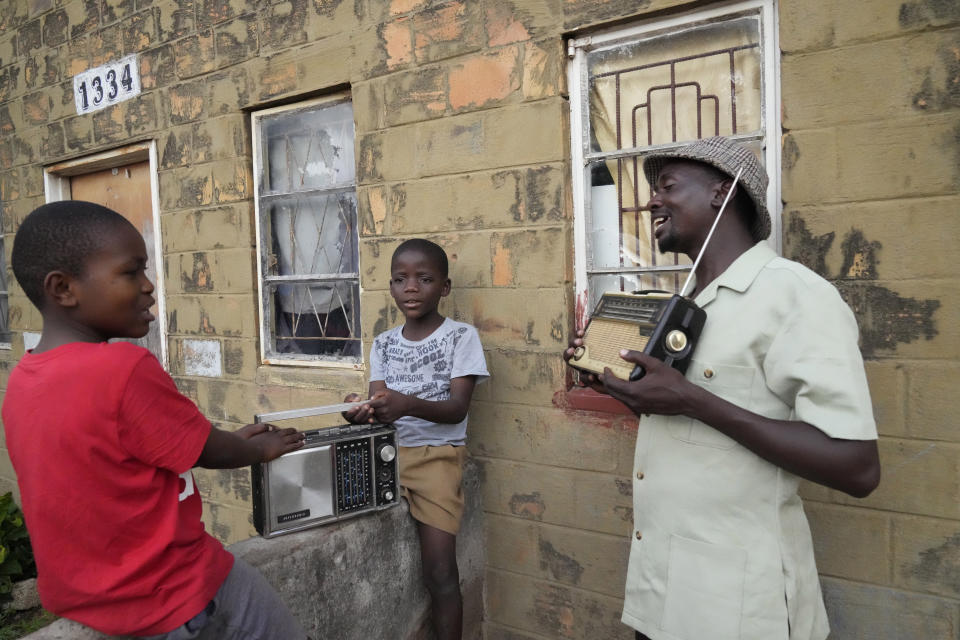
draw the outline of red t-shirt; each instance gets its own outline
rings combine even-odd
[[[2,411],[6,442],[18,480],[24,513],[38,568],[38,588],[44,608],[106,633],[148,635],[168,632],[194,617],[212,599],[232,567],[234,557],[206,532],[200,518],[202,507],[190,470],[198,459],[212,427],[190,400],[181,394],[151,352],[127,342],[111,343],[71,343],[37,355],[27,353],[10,374]]]

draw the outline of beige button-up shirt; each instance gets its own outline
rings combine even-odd
[[[823,640],[829,633],[808,525],[797,490],[799,478],[764,460],[715,429],[685,416],[651,416],[640,419],[635,455],[633,489],[635,531],[632,539],[622,621],[656,640]],[[686,378],[734,404],[769,418],[807,422],[835,439],[876,440],[877,434],[853,315],[834,287],[804,266],[777,256],[764,242],[742,254],[726,271],[694,298],[708,316]]]

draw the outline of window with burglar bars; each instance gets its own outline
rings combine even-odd
[[[252,114],[261,323],[261,350],[264,363],[309,364],[357,367],[362,363],[358,258],[358,243],[353,110],[349,96],[340,96],[261,111]]]
[[[779,168],[779,124],[777,90],[777,51],[774,6],[772,0],[753,0],[573,40],[569,43],[573,180],[576,218],[575,247],[578,322],[581,326],[604,292],[659,289],[678,293],[691,267],[686,256],[658,253],[647,203],[651,194],[642,170],[643,158],[651,152],[681,146],[697,139],[718,135],[731,137],[752,147],[767,167]],[[779,175],[772,175],[767,204],[771,212],[779,211]],[[773,244],[779,238],[779,220],[774,220]]]

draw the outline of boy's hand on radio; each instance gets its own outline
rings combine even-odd
[[[235,431],[234,433],[244,439],[248,440],[253,437],[269,430],[273,426],[263,423],[256,423],[252,424],[248,424]]]
[[[410,415],[410,398],[404,394],[388,389],[383,389],[376,392],[370,399],[368,406],[373,410],[376,420],[381,423],[390,423],[406,415]]]
[[[303,447],[305,435],[294,428],[287,428],[281,429],[271,425],[263,425],[269,428],[250,439],[260,447],[263,457],[263,462],[268,462],[285,454]]]
[[[690,384],[680,372],[656,358],[638,351],[623,350],[620,355],[624,360],[640,366],[646,371],[643,377],[635,381],[624,380],[614,375],[609,368],[605,369],[602,380],[608,393],[626,405],[638,416],[643,414],[674,415],[682,413],[689,408],[682,391]]]
[[[342,417],[350,423],[354,424],[373,423],[375,422],[374,412],[368,403],[350,409],[341,413]],[[350,393],[344,398],[344,402],[358,402],[364,400],[358,393]]]

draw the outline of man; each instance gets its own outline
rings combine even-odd
[[[582,382],[615,397],[640,416],[633,479],[634,523],[622,621],[650,640],[823,640],[829,632],[808,527],[797,490],[800,477],[864,498],[878,485],[880,473],[875,427],[854,317],[833,286],[806,268],[776,255],[763,241],[770,234],[770,218],[764,202],[768,176],[751,150],[723,138],[712,138],[645,158],[644,170],[653,192],[649,205],[660,252],[677,251],[694,259],[705,249],[695,273],[694,300],[708,315],[686,376],[646,354],[623,350],[621,357],[646,369],[643,378],[630,383],[607,371],[601,376],[584,375]],[[730,199],[708,246],[704,241],[729,191]],[[567,361],[581,341],[582,332],[563,354]],[[742,166],[744,172],[736,186],[732,178]]]

